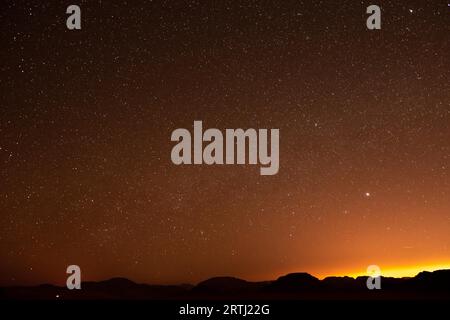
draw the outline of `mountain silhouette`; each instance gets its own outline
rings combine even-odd
[[[269,287],[265,288],[270,291],[291,292],[309,290],[315,290],[319,289],[321,281],[308,273],[292,273],[287,275],[279,277],[279,278],[267,286]]]
[[[108,300],[112,299],[143,300],[184,300],[207,299],[309,299],[313,300],[334,299],[344,300],[349,299],[369,300],[374,299],[394,300],[417,299],[431,299],[450,300],[450,270],[440,270],[432,272],[421,272],[414,277],[406,278],[399,278],[381,277],[381,290],[368,290],[366,284],[368,277],[328,277],[321,280],[307,273],[291,273],[270,281],[252,282],[232,277],[215,277],[201,282],[194,286],[186,284],[180,285],[159,285],[139,284],[125,278],[113,278],[108,280],[96,282],[83,282],[80,290],[73,290],[48,284],[36,286],[28,286],[4,287],[0,288],[0,299],[32,299],[53,300],[57,299],[70,300],[90,300],[97,299]]]

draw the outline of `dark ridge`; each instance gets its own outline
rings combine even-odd
[[[319,289],[321,281],[317,278],[307,273],[292,273],[280,277],[275,281],[268,285],[267,289],[271,291],[275,291],[290,292],[310,290],[315,290]]]
[[[381,277],[381,290],[369,290],[366,285],[367,277],[352,278],[348,277],[330,277],[320,280],[307,273],[293,273],[282,276],[274,281],[252,282],[232,277],[215,277],[201,282],[194,286],[186,284],[180,285],[158,285],[138,284],[126,278],[115,278],[98,282],[83,282],[80,290],[70,290],[66,288],[47,284],[27,287],[0,287],[0,299],[28,299],[52,300],[61,299],[68,300],[73,299],[82,300],[105,299],[129,299],[148,300],[157,299],[161,300],[230,299],[284,299],[321,300],[334,299],[343,300],[350,299],[367,300],[380,299],[384,300],[431,299],[450,300],[450,270],[440,270],[432,272],[422,272],[411,278],[397,278]]]
[[[260,288],[264,286],[267,282],[251,282],[237,278],[231,277],[215,277],[199,283],[199,284],[192,289],[192,292],[196,293],[207,294],[222,294],[245,293],[255,291]]]
[[[335,291],[344,290],[356,290],[360,287],[360,283],[353,278],[345,276],[346,277],[336,277],[332,276],[334,277],[328,277],[322,280],[321,283],[322,288],[330,290],[337,290]]]

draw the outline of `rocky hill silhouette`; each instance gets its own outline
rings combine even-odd
[[[429,299],[450,300],[450,270],[440,270],[432,272],[422,272],[412,278],[397,278],[381,277],[381,290],[368,290],[366,286],[367,277],[330,277],[320,280],[307,273],[293,273],[282,276],[275,280],[270,281],[252,282],[232,277],[216,277],[201,282],[196,285],[159,285],[139,284],[125,278],[115,278],[104,281],[94,282],[83,282],[81,290],[70,290],[66,288],[47,284],[37,286],[7,287],[0,288],[0,299],[39,300],[53,300],[57,299],[70,300],[108,300],[115,299],[138,300],[151,300],[242,299],[271,299],[342,300],[368,300],[375,299],[390,300]]]

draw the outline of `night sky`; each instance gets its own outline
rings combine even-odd
[[[6,1],[1,2],[0,153],[0,284],[65,283],[67,265],[80,265],[83,280],[100,280],[118,276],[145,283],[194,283],[216,275],[230,275],[250,280],[271,279],[288,272],[303,271],[318,276],[364,272],[370,263],[384,268],[450,264],[450,8],[445,1],[156,1]],[[280,167],[277,175],[261,177],[258,165],[174,165],[171,161],[171,132],[178,128],[192,129],[194,120],[203,120],[203,128],[278,128],[280,132]],[[366,29],[366,7],[374,3],[382,7],[382,30],[370,31]],[[72,3],[81,6],[82,29],[71,31],[66,28],[66,7]]]

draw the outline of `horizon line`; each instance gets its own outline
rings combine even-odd
[[[291,272],[283,273],[274,278],[263,280],[249,280],[240,277],[227,275],[222,275],[212,276],[200,281],[192,283],[190,282],[164,283],[155,283],[136,281],[125,276],[115,276],[97,280],[85,280],[80,283],[87,283],[92,282],[97,283],[104,282],[116,279],[124,279],[139,285],[162,286],[174,286],[189,285],[196,286],[201,283],[208,280],[218,278],[232,278],[241,280],[252,283],[276,281],[279,278],[291,274],[307,274],[321,281],[327,278],[335,277],[342,278],[346,277],[356,279],[359,277],[367,277],[371,275],[361,272],[342,274],[338,274],[323,276],[317,276],[308,272],[302,271]],[[446,270],[450,271],[450,264],[443,265],[434,265],[424,266],[424,268],[414,267],[401,268],[385,269],[388,271],[381,271],[380,277],[401,279],[404,278],[413,278],[423,272],[432,272]],[[59,287],[64,287],[64,285],[57,284],[49,282],[42,282],[37,284],[25,285],[27,284],[0,285],[1,288],[14,287],[33,287],[45,285],[49,285]],[[399,275],[398,272],[402,271],[408,270],[408,274]],[[410,273],[414,271],[414,274]]]

